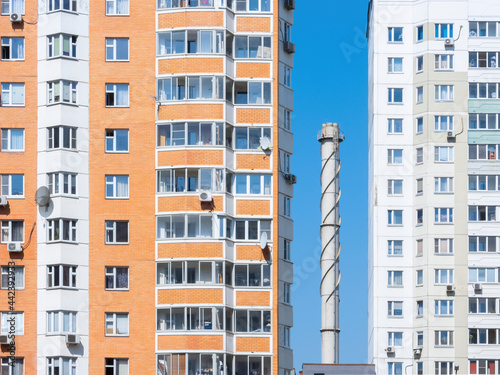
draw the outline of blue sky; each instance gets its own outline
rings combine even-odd
[[[295,284],[293,288],[292,301],[294,308],[294,327],[292,331],[292,346],[294,350],[294,366],[298,372],[304,363],[321,363],[320,306],[319,286],[320,278],[319,260],[315,254],[320,246],[319,228],[320,222],[320,145],[317,139],[317,133],[324,122],[338,122],[347,139],[341,145],[341,214],[342,218],[341,239],[342,252],[341,257],[340,359],[342,363],[366,363],[367,359],[367,191],[368,163],[367,114],[367,48],[365,39],[367,0],[353,0],[349,1],[327,0],[313,2],[298,0],[296,6],[292,39],[297,46],[292,81],[295,105],[292,121],[294,136],[294,155],[292,161],[292,172],[298,176],[293,203],[294,235],[292,254],[295,270]]]

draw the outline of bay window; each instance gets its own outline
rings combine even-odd
[[[59,57],[67,57],[76,58],[77,54],[77,36],[71,35],[62,34],[47,36],[48,44],[48,58]]]
[[[63,265],[47,265],[47,288],[76,288],[77,270],[77,266]]]
[[[56,242],[60,241],[69,242],[77,242],[77,220],[65,219],[60,219],[52,219],[47,221],[47,242]]]
[[[64,10],[73,12],[77,12],[77,0],[48,0],[48,8],[49,12],[61,10]]]
[[[77,104],[77,82],[63,80],[59,81],[47,82],[47,92],[48,104],[64,103],[73,104]]]
[[[49,191],[51,195],[65,195],[76,196],[77,193],[76,188],[76,181],[77,175],[70,173],[59,172],[57,173],[51,173],[47,174],[48,178],[48,185]]]
[[[77,367],[76,365],[77,359],[73,357],[47,357],[47,375],[77,375]]]
[[[77,127],[61,126],[56,126],[47,128],[48,136],[48,149],[63,149],[76,150],[77,146]]]
[[[47,311],[47,334],[77,333],[77,329],[76,320],[77,312],[71,311]]]

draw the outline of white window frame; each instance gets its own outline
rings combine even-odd
[[[421,56],[417,56],[416,59],[416,73],[422,73],[424,70],[424,57],[423,55]]]
[[[293,69],[289,66],[282,63],[280,63],[282,67],[283,82],[282,80],[282,82],[285,87],[290,88],[291,88],[292,70]]]
[[[54,35],[47,36],[47,58],[50,59],[56,58],[60,58],[77,59],[77,44],[78,36],[67,34],[56,34]],[[64,52],[65,39],[68,40],[69,50],[67,56]],[[58,44],[59,52],[57,55],[55,52],[56,48],[56,44]],[[60,1],[63,3],[63,0]]]
[[[77,93],[78,87],[78,82],[74,81],[64,80],[59,80],[57,81],[53,81],[47,82],[47,105],[63,104],[72,105],[78,105],[78,97]],[[59,97],[56,96],[56,88],[59,87]],[[65,100],[65,95],[69,99]]]
[[[47,173],[47,180],[49,191],[52,196],[70,196],[74,197],[78,195],[77,186],[77,174],[64,172],[56,172],[52,173]],[[67,186],[67,192],[65,191]]]
[[[403,39],[404,33],[404,28],[402,27],[388,27],[388,43],[403,43],[404,41],[404,37]],[[401,33],[400,34],[398,33],[400,36],[401,37],[397,40],[395,40],[395,31],[396,29],[400,29]]]
[[[58,218],[47,220],[47,243],[63,242],[76,243],[78,236],[77,232],[78,224],[78,220],[74,219]],[[65,226],[68,228],[68,239],[63,239]],[[56,234],[58,237],[56,240]]]
[[[284,151],[280,150],[280,162],[281,172],[288,174],[290,174],[291,168],[291,154],[288,153]]]
[[[434,70],[437,71],[453,71],[454,69],[454,55],[452,54],[437,54],[435,55],[434,64]]]
[[[396,375],[403,374],[403,362],[388,362],[388,369],[387,374],[390,375]]]
[[[437,224],[453,224],[454,220],[453,213],[453,208],[435,208],[435,218],[434,223]]]
[[[424,285],[423,270],[417,270],[416,273],[416,285],[417,287],[422,286]]]
[[[127,358],[105,358],[105,372],[107,375],[107,369],[111,368],[112,370],[112,374],[115,375],[122,375],[122,372],[119,372],[122,367],[123,369],[124,363],[125,362],[126,362],[127,372],[123,375],[128,375],[129,373],[129,359]]]
[[[469,21],[469,38],[494,38],[500,36],[500,30],[498,30],[498,21],[479,21],[481,22],[473,21]],[[483,30],[485,35],[481,35]]]
[[[402,196],[403,194],[403,189],[404,183],[402,179],[389,179],[387,180],[388,184],[388,193],[386,193],[390,196]]]
[[[424,158],[423,147],[419,147],[417,148],[416,149],[416,164],[422,164],[424,162]]]
[[[416,303],[417,303],[416,316],[418,318],[422,318],[424,314],[424,304],[423,300],[417,300]]]
[[[24,61],[25,59],[25,38],[23,37],[1,37],[2,61]],[[13,39],[18,39],[22,40],[22,57],[11,57],[15,54],[17,54],[17,51],[14,51],[14,47],[12,45]],[[7,57],[3,59],[3,52],[4,48],[8,48],[9,53]]]
[[[1,176],[0,174],[1,187],[0,194],[8,197],[14,199],[24,198],[25,188],[25,179],[23,174],[2,174]],[[13,187],[12,180],[13,176],[21,176],[22,181],[21,184],[21,194],[13,194]]]
[[[106,312],[105,315],[105,336],[129,336],[130,331],[130,327],[129,314],[128,312],[118,312],[120,313],[112,312]],[[127,325],[126,332],[122,333],[118,332],[117,321],[118,317],[126,317]],[[111,333],[108,332],[108,323],[111,323]]]
[[[403,73],[403,58],[401,57],[389,57],[388,60],[388,73],[391,74],[399,74]],[[400,66],[401,68],[399,71],[398,69],[397,71],[396,66]],[[397,62],[401,64],[396,64]]]
[[[453,102],[454,100],[454,85],[436,85],[434,86],[435,90],[435,102]]]
[[[282,121],[281,122],[282,128],[290,132],[291,132],[291,121],[292,111],[289,110],[289,109],[282,107],[280,107],[282,117],[281,119]]]
[[[236,195],[242,195],[263,196],[267,196],[272,194],[272,175],[268,174],[234,174],[233,177],[233,182],[234,186],[232,192]],[[252,193],[251,188],[251,178],[259,177],[260,181],[260,193]],[[239,193],[237,189],[237,182],[238,178],[245,179],[246,181],[246,193]],[[266,182],[269,183],[266,188]],[[266,194],[266,189],[268,191]]]
[[[438,347],[453,347],[454,345],[454,332],[452,331],[440,330],[436,330],[435,333],[435,346]]]
[[[283,216],[287,217],[291,217],[291,198],[287,196],[283,196]]]
[[[403,240],[388,240],[388,248],[387,253],[388,251],[388,256],[403,256]],[[399,249],[401,250],[397,253],[396,254],[396,250],[400,250]]]
[[[424,218],[424,214],[423,209],[416,209],[416,226],[420,226],[423,225]]]
[[[402,105],[404,102],[404,89],[402,88],[388,88],[388,104],[391,105]],[[399,91],[401,92],[401,101],[396,101],[395,94],[400,92]]]
[[[283,259],[289,261],[291,261],[291,241],[287,239],[283,239]]]
[[[402,347],[403,345],[403,332],[397,332],[389,331],[388,333],[387,331],[388,337],[388,346],[397,347]]]
[[[272,38],[268,36],[239,35],[237,34],[234,38],[232,47],[233,51],[232,55],[235,60],[240,59],[270,59],[272,56]],[[250,43],[258,40],[258,45],[257,50],[254,54],[254,56],[251,55]],[[255,44],[253,44],[254,50],[255,52]],[[239,46],[244,47],[242,50]],[[217,50],[221,49],[220,46]]]
[[[291,346],[291,335],[290,333],[291,327],[287,326],[283,326],[283,346],[287,348],[290,348]]]
[[[1,266],[1,286],[0,286],[2,290],[6,290],[13,287],[17,290],[25,290],[25,270],[24,266]],[[14,285],[9,284],[13,281]],[[21,274],[20,278],[18,274]],[[8,278],[10,274],[11,278]]]
[[[77,13],[77,0],[70,0],[69,5],[70,5],[70,9],[68,9],[64,8],[64,1],[62,0],[59,1],[59,8],[56,8],[56,0],[48,0],[47,12],[50,13],[58,11],[65,11]]]
[[[387,316],[390,318],[402,318],[404,315],[403,305],[403,301],[388,301],[387,307],[388,305]],[[395,314],[396,309],[397,310],[401,310],[401,314]]]
[[[24,221],[22,220],[2,220],[1,223],[1,243],[19,242],[22,243],[24,242],[24,234],[25,230],[24,225]],[[15,241],[12,238],[13,234],[13,230],[12,226],[15,221],[16,225],[18,223],[22,223],[22,237],[20,241],[19,240]]]
[[[47,374],[55,374],[56,372],[60,375],[69,375],[77,373],[77,357],[47,357],[46,367]],[[69,372],[64,372],[64,363],[68,363]]]
[[[390,165],[402,165],[403,163],[403,149],[388,149],[387,152],[387,164]],[[398,159],[401,159],[401,161],[397,163]],[[400,154],[400,155],[397,154],[401,153]]]
[[[416,179],[416,195],[422,195],[423,193],[423,178],[418,178],[420,179]]]
[[[130,87],[129,83],[106,83],[105,86],[105,106],[108,108],[128,108],[130,105]],[[127,88],[127,103],[118,105],[117,102],[117,89],[119,85],[122,88]],[[113,102],[112,104],[108,104],[108,97],[109,93],[113,95]]]
[[[498,207],[492,205],[486,206],[468,205],[468,222],[493,222],[497,221],[497,211]],[[472,216],[470,215],[474,215],[474,219]]]
[[[77,333],[77,311],[70,311],[56,310],[54,311],[47,311],[47,320],[46,333],[49,335],[58,335],[68,333]],[[64,330],[64,321],[66,315],[68,318],[68,330]]]
[[[388,129],[387,133],[390,134],[403,134],[403,119],[401,118],[388,118]]]
[[[129,221],[125,220],[106,220],[105,223],[105,244],[109,244],[120,245],[128,244],[130,239],[130,232]],[[127,241],[125,241],[121,242],[117,241],[117,223],[127,223]],[[112,241],[108,241],[108,231],[112,236]]]
[[[60,125],[62,126],[47,127],[47,148],[50,150],[60,149],[73,150],[77,150],[77,128],[68,126]],[[60,146],[55,147],[56,139]],[[65,147],[65,144],[69,145],[69,147]]]
[[[435,375],[454,375],[453,371],[454,367],[454,362],[450,361],[435,361]],[[444,368],[445,366],[444,371],[443,370],[443,366]],[[445,364],[444,366],[442,365]]]
[[[434,116],[435,120],[434,125],[434,132],[444,132],[453,131],[454,127],[454,116],[450,115],[438,115]]]
[[[454,282],[454,270],[452,269],[435,269],[434,272],[434,284],[437,285],[452,285]]]
[[[454,190],[454,188],[453,184],[454,178],[452,177],[435,177],[434,180],[435,184],[434,185],[434,190],[435,194],[453,194]],[[443,187],[447,189],[443,190]]]
[[[387,210],[388,214],[388,218],[387,225],[390,226],[403,226],[403,210]],[[401,217],[401,222],[395,222],[397,218],[396,213],[400,213]]]
[[[468,247],[468,251],[472,253],[490,254],[494,254],[500,251],[499,246],[499,237],[495,236],[469,236]]]
[[[283,303],[286,304],[291,304],[291,284],[289,283],[284,282],[283,285]]]
[[[468,283],[498,283],[498,277],[499,269],[494,267],[469,267],[468,278]]]
[[[9,15],[13,13],[20,13],[23,15],[25,14],[25,1],[23,0],[19,0],[22,4],[22,8],[21,13],[18,9],[14,10],[13,8],[14,4],[13,2],[16,0],[1,0],[1,15]]]
[[[1,373],[3,373],[7,375],[23,375],[24,373],[24,358],[22,357],[15,357],[14,361],[13,362],[11,357],[3,357],[1,358],[0,369]]]
[[[124,291],[129,290],[130,277],[129,268],[128,266],[106,266],[105,269],[105,290],[120,290]],[[126,269],[127,271],[127,286],[122,288],[118,287],[118,269]],[[112,287],[108,287],[108,279],[110,278],[112,282]]]
[[[128,199],[129,197],[130,184],[129,183],[129,175],[105,175],[105,199]],[[119,179],[126,179],[126,194],[120,194],[118,187]],[[111,195],[108,195],[108,187],[112,189]]]
[[[23,127],[23,129],[11,128],[2,128],[1,131],[1,152],[24,152],[25,138],[25,132]],[[12,131],[22,131],[22,148],[13,148],[12,133]]]
[[[453,316],[454,314],[454,301],[452,300],[434,300],[435,304],[434,313],[435,316]]]
[[[390,287],[403,287],[403,271],[387,271],[388,273],[388,281],[387,286]],[[400,282],[398,284],[398,280],[399,278]]]
[[[53,265],[47,265],[47,289],[77,289],[77,266],[72,265],[58,264]],[[58,268],[59,280],[57,280],[57,276],[55,270],[56,266]],[[65,278],[69,281],[69,285],[63,285]],[[68,273],[67,277],[65,277],[65,273]]]
[[[416,104],[420,104],[424,102],[424,95],[423,86],[418,86],[420,87],[416,87]]]
[[[125,0],[127,1],[127,8],[126,12],[120,13],[118,13],[122,11],[125,9],[120,9],[118,5],[119,0],[106,0],[106,16],[128,16],[130,11],[130,4],[129,0]]]
[[[105,145],[105,152],[108,153],[129,153],[129,147],[130,133],[129,129],[106,129],[105,136],[106,140]],[[118,131],[126,131],[127,133],[127,149],[125,150],[117,150],[117,136],[116,132]],[[108,140],[112,140],[112,149],[108,149]],[[111,132],[113,132],[112,134],[111,136]]]
[[[420,26],[416,26],[416,39],[417,43],[422,42],[424,39],[424,25],[418,25]],[[422,37],[420,37],[420,31],[421,29],[421,33]]]
[[[434,149],[434,162],[437,163],[450,163],[454,162],[454,147],[452,146],[435,146]]]
[[[114,62],[125,62],[129,61],[130,57],[130,42],[129,38],[105,38],[105,61]],[[118,40],[126,40],[126,58],[122,59],[117,58],[118,52]],[[110,51],[112,56],[108,59],[108,50]]]
[[[434,241],[434,254],[437,255],[453,255],[454,253],[454,243],[453,238],[435,238]]]
[[[4,335],[11,333],[15,333],[15,336],[24,336],[24,312],[20,311],[3,311],[0,313],[1,329],[1,334]],[[8,320],[14,318],[14,325]],[[11,332],[11,327],[15,327],[15,331]]]
[[[435,26],[435,39],[439,40],[444,39],[449,39],[447,38],[453,39],[453,23],[436,23]],[[444,37],[443,34],[447,34]]]
[[[423,117],[419,117],[417,118],[416,119],[416,134],[423,134],[424,124],[424,119]]]
[[[1,82],[1,98],[0,107],[25,107],[25,82]],[[14,87],[18,87],[18,89],[22,89],[22,102],[13,102],[13,91]],[[7,96],[7,100],[3,99]]]

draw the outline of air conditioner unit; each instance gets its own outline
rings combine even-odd
[[[0,345],[9,344],[10,344],[10,341],[8,335],[0,335]]]
[[[445,47],[453,47],[454,45],[454,40],[450,38],[446,39],[445,39],[444,43]]]
[[[456,136],[455,131],[453,130],[449,131],[447,133],[447,138],[455,138]]]
[[[285,174],[284,177],[286,182],[291,185],[296,183],[297,181],[297,176],[292,174]]]
[[[284,44],[284,48],[285,52],[290,53],[295,53],[296,49],[295,44],[289,41],[285,41]]]
[[[0,195],[0,206],[6,206],[8,205],[8,201],[6,196],[2,195],[1,197]]]
[[[8,250],[10,252],[21,252],[23,250],[20,242],[12,242],[7,244]]]
[[[417,348],[413,349],[414,356],[421,356],[422,352],[422,348]]]
[[[454,292],[455,290],[455,286],[453,285],[447,285],[446,287],[446,291],[449,292]]]
[[[21,22],[23,21],[22,16],[20,13],[11,13],[10,16],[10,20],[12,23],[16,23]]]
[[[482,284],[480,283],[475,283],[474,286],[474,290],[477,291],[482,291]]]
[[[395,352],[395,348],[391,346],[389,346],[384,350],[388,353],[386,354],[391,354]]]
[[[80,343],[80,336],[77,334],[65,334],[65,340],[66,344],[71,345],[76,345]]]
[[[201,191],[199,195],[199,200],[202,202],[211,202],[213,198],[212,197],[212,193],[209,191]]]
[[[489,151],[488,154],[488,159],[491,160],[496,160],[496,151],[492,150],[493,151]]]
[[[285,0],[285,6],[288,10],[292,10],[295,9],[295,0]]]

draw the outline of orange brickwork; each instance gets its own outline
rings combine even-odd
[[[264,32],[266,33],[271,32],[271,17],[250,17],[238,16],[236,18],[237,32]]]
[[[223,289],[204,289],[166,289],[158,290],[158,304],[190,304],[194,305],[201,304],[223,304]]]
[[[195,27],[198,28],[215,28],[224,26],[224,12],[211,12],[189,11],[178,11],[174,13],[158,14],[158,29],[183,28]],[[187,0],[180,0],[185,1]]]
[[[236,72],[237,72],[236,76],[239,78],[270,78],[271,72],[271,63],[246,63],[240,62],[236,64]]]
[[[271,200],[236,200],[236,215],[245,215],[249,216],[256,215],[270,215],[270,208]]]
[[[270,160],[270,156],[259,153],[260,154],[238,154],[236,157],[237,162],[236,163],[238,169],[248,169],[252,170],[257,169],[271,169]]]
[[[223,104],[174,104],[172,105],[163,105],[159,106],[158,121],[169,121],[185,119],[191,119],[195,120],[206,119],[223,120]]]
[[[161,167],[182,166],[187,165],[210,165],[223,166],[223,151],[215,150],[206,150],[208,151],[200,150],[184,151],[158,151],[158,166]]]
[[[158,338],[158,350],[178,351],[193,350],[203,351],[208,350],[219,351],[223,350],[223,335],[160,335]]]
[[[266,337],[236,337],[236,352],[249,352],[254,353],[263,352],[267,352],[271,351],[270,344],[270,338]]]
[[[163,59],[158,62],[158,75],[169,74],[213,73],[219,73],[223,74],[224,70],[224,60],[221,58],[177,58],[173,59]]]
[[[162,243],[158,244],[158,258],[222,258],[223,254],[223,244],[219,242],[215,243],[191,243],[182,242],[178,243]]]
[[[236,108],[236,120],[238,124],[271,124],[271,110],[266,108]]]
[[[263,306],[267,307],[270,306],[270,293],[266,291],[236,291],[236,304],[238,307],[247,306]]]
[[[252,245],[236,245],[236,260],[241,261],[266,261],[270,260],[270,252],[267,248],[262,250],[260,246]]]
[[[186,211],[223,211],[223,197],[219,196],[213,197],[213,202],[200,202],[199,196],[182,196],[178,197],[158,197],[158,212]]]

